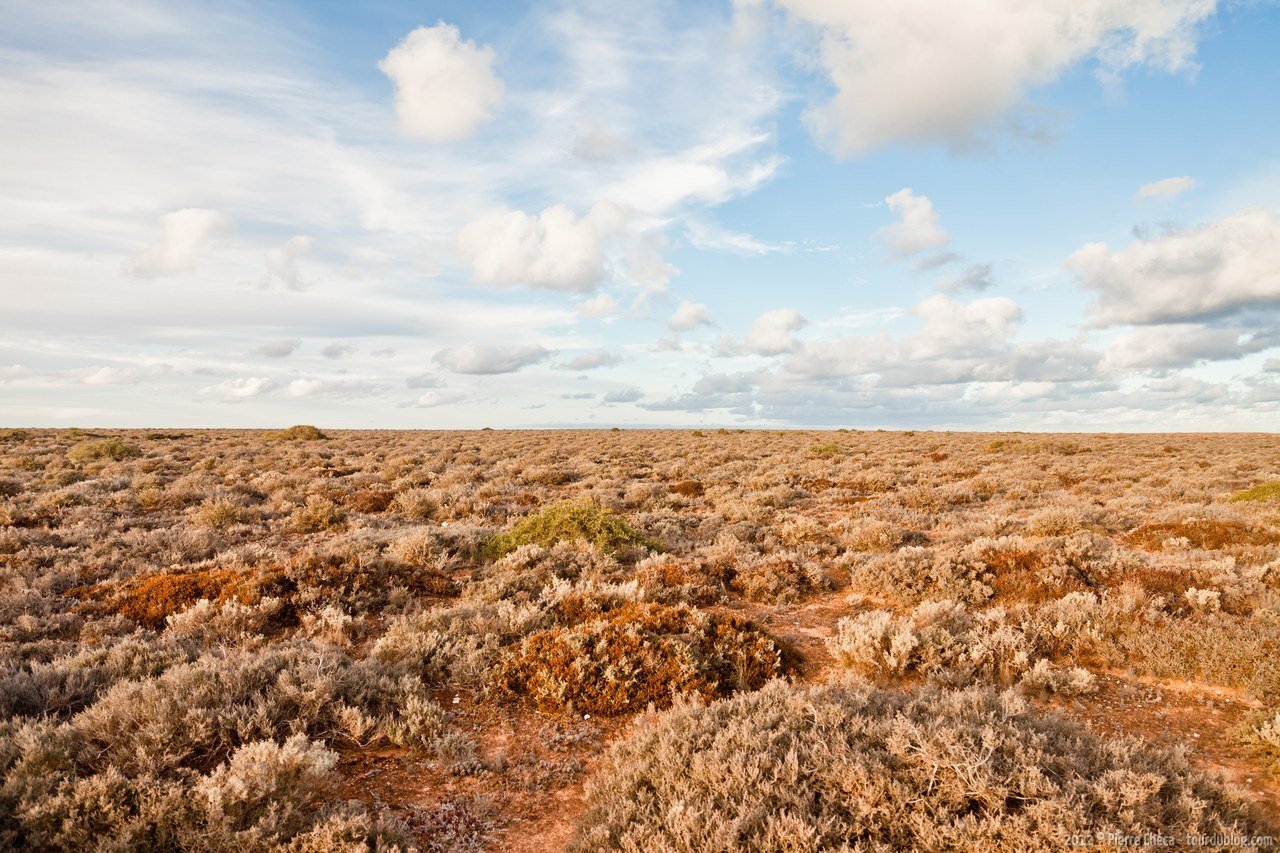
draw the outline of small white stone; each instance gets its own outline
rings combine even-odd
[[[591,715],[588,713],[584,714],[583,715],[583,719],[586,720],[591,718]]]
[[[457,704],[461,702],[460,697],[456,696],[452,699],[452,704]]]

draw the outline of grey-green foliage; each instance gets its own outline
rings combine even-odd
[[[762,690],[703,705],[684,705],[638,725],[632,736],[611,749],[587,792],[589,805],[571,849],[578,851],[743,851],[894,850],[1017,851],[1061,848],[1068,835],[1078,833],[1246,834],[1265,831],[1245,805],[1224,790],[1221,783],[1192,769],[1182,757],[1125,740],[1104,740],[1053,716],[1040,716],[1014,694],[985,689],[888,691],[854,681],[803,690],[776,681]]]

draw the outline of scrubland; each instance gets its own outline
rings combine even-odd
[[[1280,828],[1280,441],[1268,435],[1072,435],[760,431],[350,432],[295,428],[277,431],[0,430],[0,850],[1024,850],[1114,845],[1134,836],[1231,837],[1234,849],[1264,848]]]

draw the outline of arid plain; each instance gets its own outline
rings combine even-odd
[[[1280,445],[1273,435],[1068,435],[853,431],[560,431],[356,432],[297,428],[270,431],[7,430],[0,441],[0,849],[145,850],[1012,850],[1113,846],[1144,837],[1265,849],[1280,835]]]

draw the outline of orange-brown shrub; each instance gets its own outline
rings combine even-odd
[[[1039,603],[1056,600],[1072,592],[1086,591],[1089,587],[1081,578],[1074,574],[1052,571],[1045,553],[1030,547],[1016,546],[983,550],[979,556],[992,574],[986,583],[993,589],[995,599]]]
[[[705,492],[705,488],[702,483],[696,480],[683,480],[672,485],[670,490],[674,493],[686,497],[701,497]]]
[[[396,495],[394,490],[383,488],[369,488],[350,493],[344,497],[343,502],[347,508],[355,512],[364,513],[379,513],[385,511],[395,499]]]
[[[262,599],[262,590],[259,580],[252,572],[226,569],[157,574],[127,584],[113,596],[106,585],[79,587],[68,591],[68,595],[85,600],[105,600],[102,607],[106,612],[123,616],[145,627],[155,630],[163,628],[167,617],[187,609],[203,598],[219,604],[234,600],[244,604],[254,604]]]
[[[1240,545],[1265,545],[1280,542],[1280,535],[1273,531],[1254,527],[1238,521],[1224,521],[1209,519],[1190,519],[1181,521],[1144,524],[1129,533],[1126,539],[1132,544],[1149,551],[1162,550],[1166,541],[1172,539],[1186,539],[1192,547],[1211,550]]]
[[[510,652],[499,668],[500,683],[514,694],[526,694],[541,707],[609,715],[633,711],[649,705],[666,706],[677,696],[692,694],[709,698],[760,686],[783,671],[782,649],[769,637],[741,619],[715,617],[691,609],[647,603],[628,603],[604,617],[567,627],[558,626],[531,634]]]

